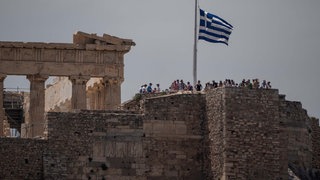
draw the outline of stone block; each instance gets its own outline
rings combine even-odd
[[[175,157],[178,159],[186,159],[187,158],[186,155],[182,154],[178,155]]]
[[[92,148],[93,150],[93,157],[105,157],[105,151],[106,143],[102,141],[98,141],[94,143]]]
[[[162,133],[167,135],[172,134],[176,134],[174,133],[175,131],[175,124],[174,126],[173,122],[168,122],[164,123],[164,125]]]
[[[105,152],[105,156],[108,157],[116,157],[116,150],[117,152],[116,143],[115,141],[107,141],[106,143]]]
[[[133,146],[130,146],[128,155],[131,157],[140,158],[138,157],[143,157],[144,153],[143,148],[143,144],[140,142],[137,142],[133,143],[128,143],[132,145]]]
[[[122,169],[108,168],[108,175],[122,175]]]
[[[106,161],[106,157],[104,156],[93,156],[93,157],[92,161],[99,162],[105,162]]]
[[[161,176],[163,172],[163,167],[160,165],[155,165],[151,166],[150,176],[151,175],[152,176]]]
[[[146,134],[154,133],[153,132],[153,124],[150,122],[146,122],[146,120],[143,124],[143,129]]]
[[[175,133],[179,135],[183,135],[187,134],[187,127],[184,123],[180,123],[176,124],[175,122]]]
[[[93,132],[92,135],[95,136],[102,136],[103,137],[107,135],[107,133],[105,132]]]
[[[164,123],[162,122],[154,122],[153,125],[153,133],[157,134],[158,133],[162,133],[164,129]]]
[[[116,142],[115,157],[122,158],[126,157],[128,151],[127,148],[127,143],[125,142]]]
[[[178,177],[178,171],[165,171],[165,176],[168,177]]]

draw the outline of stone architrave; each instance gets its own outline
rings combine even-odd
[[[27,78],[30,82],[30,102],[29,116],[30,118],[28,123],[27,121],[25,125],[26,131],[26,136],[29,137],[43,137],[44,129],[45,115],[44,117],[45,107],[45,82],[48,78],[48,75],[42,75],[36,74],[38,75],[27,75]]]
[[[6,75],[2,74],[0,74],[0,137],[3,136],[4,136],[4,126],[5,112],[3,106],[3,92],[4,84],[3,86],[4,82],[3,84],[5,77],[6,79]]]
[[[52,76],[80,76],[78,75],[94,77],[114,77],[123,78],[124,60],[123,55],[128,52],[135,43],[131,40],[110,36],[101,37],[94,34],[89,34],[81,32],[77,32],[74,36],[73,43],[52,43],[30,42],[4,42],[0,41],[0,73],[8,75],[22,75],[45,74]]]
[[[104,101],[103,106],[104,104],[104,109],[111,110],[115,110],[120,106],[121,102],[121,83],[122,83],[121,79],[117,78],[104,77],[103,79],[104,89],[103,94],[104,92],[103,98],[104,96]]]
[[[71,104],[71,108],[74,109],[85,109],[87,108],[86,101],[86,84],[90,78],[89,76],[70,76],[69,79],[71,81],[72,85],[72,91]]]

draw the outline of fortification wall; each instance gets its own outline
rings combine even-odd
[[[280,137],[279,99],[278,90],[253,90],[241,88],[224,88],[216,89],[207,93],[207,106],[210,136],[212,147],[211,151],[212,169],[214,173],[214,179],[270,179],[285,178],[286,173],[279,170],[284,169],[279,162],[281,153],[286,150],[280,146]]]
[[[169,93],[159,92],[161,93],[145,93],[143,94],[139,93],[135,94],[135,95],[132,99],[125,102],[121,104],[121,109],[123,110],[127,110],[139,112],[143,112],[144,110],[143,108],[145,99],[156,97],[164,96],[165,95],[169,95]]]
[[[200,179],[288,179],[288,166],[289,160],[300,166],[319,168],[320,164],[320,145],[319,141],[320,129],[316,120],[308,121],[306,112],[299,103],[287,101],[274,90],[235,88],[217,88],[209,91],[204,94],[175,94],[149,98],[145,99],[141,105],[143,110],[141,114],[130,111],[95,111],[51,112],[47,114],[47,140],[1,138],[0,154],[0,179],[112,179],[116,180],[131,179],[188,179],[192,180]],[[312,156],[312,162],[310,158],[310,151]]]
[[[147,99],[146,98],[144,106],[145,112],[143,125],[146,138],[145,141],[148,148],[146,150],[146,157],[148,157],[148,166],[150,166],[150,170],[146,174],[149,179],[188,179],[192,180],[197,179],[207,179],[210,170],[207,167],[206,161],[207,145],[204,136],[207,131],[205,125],[206,121],[205,112],[205,96],[200,94],[177,94]]]
[[[44,173],[46,179],[56,178],[61,179],[118,179],[128,177],[137,178],[146,170],[140,165],[144,163],[142,140],[143,135],[141,115],[126,113],[117,114],[117,112],[81,111],[83,112],[63,113],[48,113],[48,138],[49,144]]]
[[[314,168],[320,170],[320,134],[319,119],[313,118],[311,118],[312,137],[312,168]]]
[[[205,99],[203,95],[173,95],[160,98],[148,99],[145,103],[145,115],[122,111],[90,111],[68,112],[48,112],[47,117],[47,129],[48,133],[47,140],[40,141],[46,144],[42,146],[32,145],[33,140],[27,139],[4,139],[10,146],[2,150],[1,159],[18,163],[3,168],[6,172],[0,172],[4,179],[16,178],[23,179],[29,172],[31,168],[24,164],[16,165],[27,156],[32,156],[36,152],[39,161],[32,160],[37,174],[43,179],[145,179],[174,179],[178,178],[191,179],[204,179],[206,170],[204,157],[203,124],[205,120]],[[18,154],[24,146],[23,141],[33,146],[26,149],[25,154]],[[10,172],[16,172],[15,167],[21,167],[22,171],[18,175],[6,174]],[[16,154],[5,157],[11,150],[16,150]],[[0,166],[6,166],[2,162]],[[13,143],[15,140],[20,143]]]
[[[207,106],[206,107],[208,123],[208,129],[210,129],[208,136],[209,142],[209,151],[208,158],[210,162],[210,168],[209,168],[212,172],[212,179],[218,179],[223,176],[224,160],[226,148],[224,145],[224,123],[225,115],[224,113],[226,108],[225,105],[225,97],[224,90],[219,88],[207,92],[206,99]]]
[[[310,169],[312,166],[312,151],[311,122],[306,110],[302,108],[302,103],[298,102],[287,101],[283,99],[280,103],[281,104],[280,109],[282,116],[281,120],[282,124],[281,125],[286,135],[287,147],[288,162],[290,166],[295,167],[300,167],[306,169]]]
[[[7,179],[13,180],[26,179],[43,179],[43,158],[47,149],[48,142],[44,140],[27,139],[7,138],[0,138],[0,162],[1,160],[0,167],[0,179],[4,180]]]
[[[204,114],[205,99],[203,95],[174,95],[166,97],[149,99],[145,101],[145,115],[120,112],[94,111],[85,111],[70,113],[48,113],[48,150],[45,158],[44,171],[44,177],[48,179],[52,178],[73,179],[123,179],[127,178],[134,179],[164,179],[169,178],[200,179],[204,179],[203,138],[203,128],[202,124],[205,119]]]

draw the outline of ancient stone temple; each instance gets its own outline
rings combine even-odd
[[[167,94],[140,94],[129,102],[122,104],[121,109],[115,108],[120,105],[120,86],[123,79],[123,55],[134,45],[132,41],[104,35],[100,37],[95,35],[78,32],[74,37],[74,44],[18,43],[0,42],[0,85],[2,90],[5,77],[12,74],[26,75],[30,81],[29,112],[25,125],[30,127],[25,138],[0,137],[0,180],[51,179],[86,180],[90,179],[107,180],[166,180],[255,180],[320,179],[320,134],[319,119],[309,116],[300,102],[289,101],[276,89],[267,89],[236,87],[220,87],[201,92],[190,92]],[[44,90],[44,82],[50,76],[58,76],[55,81]],[[0,124],[2,129],[7,127],[4,122]],[[0,110],[3,120],[6,112]],[[1,100],[1,109],[5,106]],[[2,101],[4,93],[0,93]],[[43,138],[33,138],[39,136]]]
[[[67,77],[70,82],[72,87],[71,104],[71,109],[86,109],[86,83],[92,78],[101,78],[102,83],[101,92],[102,96],[101,105],[106,109],[114,109],[121,104],[121,84],[124,80],[124,54],[130,51],[131,46],[135,45],[132,40],[118,38],[105,34],[101,37],[94,34],[89,34],[81,32],[77,32],[73,37],[73,43],[63,43],[13,42],[0,42],[0,122],[0,137],[4,133],[3,126],[4,114],[3,105],[3,82],[7,75],[25,75],[30,82],[30,97],[29,118],[23,126],[27,130],[26,134],[29,137],[43,136],[44,128],[45,98],[45,82],[49,76],[54,76]]]

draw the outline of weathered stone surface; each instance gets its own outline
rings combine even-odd
[[[319,119],[313,118],[311,118],[311,119],[312,139],[311,144],[312,142],[312,168],[319,169],[320,169],[320,134]]]
[[[229,162],[232,164],[227,168],[225,168],[226,178],[245,179],[276,179],[285,178],[280,171],[281,169],[281,164],[279,163],[280,155],[282,150],[280,144],[280,136],[279,99],[278,90],[256,90],[233,88],[225,88],[225,116],[224,135],[226,152],[225,153],[225,164]]]
[[[43,158],[48,146],[48,142],[44,140],[26,139],[4,138],[0,138],[0,157],[1,161],[0,166],[1,166],[0,171],[0,179],[13,179],[17,180],[22,179],[43,179],[44,174],[44,170],[43,165],[45,163]]]
[[[202,94],[177,94],[148,98],[143,101],[143,112],[139,113],[131,111],[107,111],[79,110],[71,112],[51,112],[47,114],[47,139],[43,140],[2,138],[0,152],[0,179],[131,179],[143,180],[150,179],[188,179],[192,180],[217,179],[288,179],[288,164],[293,164],[290,178],[295,171],[313,173],[314,175],[295,174],[302,177],[315,177],[320,164],[319,141],[320,128],[317,119],[310,119],[299,103],[287,101],[275,90],[231,88],[218,88]],[[28,162],[34,162],[32,168],[25,163],[28,156]],[[295,138],[294,133],[300,135]]]
[[[73,44],[61,43],[44,43],[30,42],[26,43],[20,42],[0,42],[0,72],[9,75],[26,75],[43,74],[55,76],[76,76],[80,74],[84,76],[101,77],[107,76],[110,77],[117,77],[120,75],[124,78],[120,72],[123,72],[123,59],[123,55],[128,52],[135,43],[131,40],[118,38],[107,35],[110,38],[105,38],[81,32],[77,32],[74,36],[75,39]],[[110,71],[110,69],[118,69],[121,68],[122,70],[118,71]],[[97,45],[98,41],[102,43],[98,44]]]

